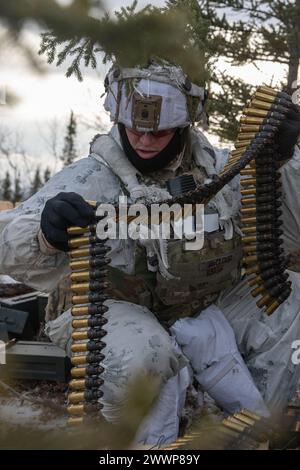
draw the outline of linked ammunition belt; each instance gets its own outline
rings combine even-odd
[[[215,450],[228,449],[254,449],[259,443],[267,440],[269,431],[266,421],[256,414],[247,410],[243,410],[227,418],[218,423],[200,425],[182,437],[178,438],[175,442],[168,445],[163,448],[164,450],[200,449]]]
[[[70,249],[69,253],[70,257],[72,301],[73,306],[71,310],[73,318],[72,324],[73,328],[71,349],[72,353],[71,361],[74,366],[71,370],[70,392],[68,398],[69,403],[68,410],[70,415],[69,424],[75,425],[82,423],[85,418],[94,419],[99,416],[102,405],[99,401],[103,394],[101,387],[103,383],[101,376],[104,371],[102,364],[105,356],[102,351],[106,344],[102,340],[106,333],[104,327],[107,321],[104,315],[108,309],[103,303],[106,299],[105,290],[107,286],[106,277],[107,273],[106,266],[110,261],[106,256],[110,249],[104,243],[96,237],[96,215],[95,223],[86,228],[74,227],[68,230],[70,236],[69,245]]]
[[[300,423],[299,406],[289,406],[279,419],[265,418],[261,417],[255,413],[245,409],[228,417],[218,424],[214,423],[210,425],[204,420],[204,424],[196,425],[185,436],[179,438],[173,443],[162,448],[165,450],[182,450],[186,449],[207,450],[219,450],[224,449],[228,450],[232,449],[237,450],[250,450],[255,449],[263,443],[269,442],[268,447],[271,449],[294,449],[300,446]]]
[[[288,275],[284,272],[287,266],[282,249],[280,212],[280,178],[279,169],[282,162],[274,144],[274,138],[280,125],[286,116],[292,104],[290,96],[267,87],[260,87],[245,110],[235,147],[222,174],[213,178],[209,183],[203,184],[178,196],[160,202],[168,204],[205,204],[238,174],[242,175],[242,199],[241,220],[242,221],[244,261],[247,275],[254,275],[249,281],[253,296],[262,295],[256,305],[265,308],[266,313],[270,315],[289,295],[291,291]],[[73,298],[73,305],[72,362],[74,366],[70,386],[69,403],[70,423],[80,423],[86,415],[96,416],[101,409],[99,400],[102,396],[101,386],[103,369],[100,365],[104,358],[102,350],[106,346],[102,339],[106,333],[104,327],[107,321],[104,315],[107,310],[103,303],[106,299],[105,290],[107,286],[105,266],[111,261],[105,256],[109,250],[96,236],[96,214],[94,222],[87,228],[74,227],[68,228],[71,263],[70,261]],[[116,207],[116,222],[119,221],[118,207]],[[151,205],[147,204],[148,213],[151,214]],[[91,202],[96,210],[98,203]],[[128,217],[128,223],[135,217]]]
[[[291,292],[291,285],[285,272],[287,261],[283,253],[282,242],[281,217],[281,186],[279,169],[282,163],[281,157],[278,153],[274,139],[280,125],[286,116],[292,104],[290,96],[282,92],[278,92],[268,87],[259,87],[248,105],[244,110],[236,143],[225,170],[229,172],[236,162],[247,154],[253,153],[254,157],[244,169],[240,171],[241,177],[242,207],[240,211],[243,236],[243,259],[250,285],[254,289],[250,292],[254,297],[261,296],[257,302],[257,306],[264,309],[266,314],[271,315],[281,303],[287,299]]]

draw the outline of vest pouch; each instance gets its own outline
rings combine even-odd
[[[136,243],[134,243],[133,253],[132,254],[134,258],[134,266],[132,272],[126,273],[121,267],[108,265],[107,267],[108,273],[107,279],[109,283],[107,290],[108,295],[113,299],[122,300],[145,306],[151,310],[153,307],[153,294],[156,282],[155,273],[148,271],[145,249]]]
[[[214,301],[222,290],[233,286],[240,278],[242,253],[241,240],[237,234],[230,240],[224,240],[224,231],[205,233],[204,245],[202,249],[197,251],[185,250],[185,240],[172,240],[168,241],[168,253],[169,273],[176,277],[176,279],[167,280],[159,273],[157,273],[157,282],[155,291],[160,300],[166,305],[170,305],[193,303],[195,307],[208,305]]]

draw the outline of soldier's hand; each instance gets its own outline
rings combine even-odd
[[[291,158],[294,152],[294,148],[300,135],[300,115],[299,108],[295,105],[293,105],[286,118],[281,125],[279,129],[277,137],[277,141],[280,153],[283,159]]]
[[[48,200],[46,203],[41,216],[41,229],[45,238],[50,245],[62,251],[68,251],[68,240],[67,227],[74,226],[86,227],[92,220],[94,216],[94,211],[88,203],[79,195],[73,192],[61,192],[54,197]]]

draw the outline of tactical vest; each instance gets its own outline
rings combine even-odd
[[[221,291],[234,285],[240,280],[242,251],[240,237],[235,231],[230,239],[224,240],[224,231],[219,230],[205,234],[203,249],[197,251],[185,250],[185,239],[167,240],[166,253],[168,268],[168,276],[159,271],[149,270],[149,263],[156,264],[153,259],[149,260],[145,247],[137,240],[134,244],[134,271],[131,275],[115,267],[109,266],[109,272],[108,279],[110,283],[109,294],[114,298],[147,306],[159,319],[164,325],[169,326],[180,317],[191,316],[205,308],[216,300]],[[133,202],[140,201],[147,197],[147,185],[141,184],[137,176],[137,171],[128,160],[119,144],[109,135],[102,135],[95,140],[91,147],[90,157],[94,158],[103,164],[107,165],[120,181],[122,191]],[[166,190],[162,190],[161,199],[165,198]],[[156,188],[159,194],[160,188]]]

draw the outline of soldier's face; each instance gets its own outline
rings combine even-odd
[[[176,131],[176,129],[170,129],[154,132],[147,132],[143,133],[132,129],[125,128],[128,139],[131,145],[140,157],[144,159],[150,159],[154,157],[164,149],[169,142],[170,142]]]

